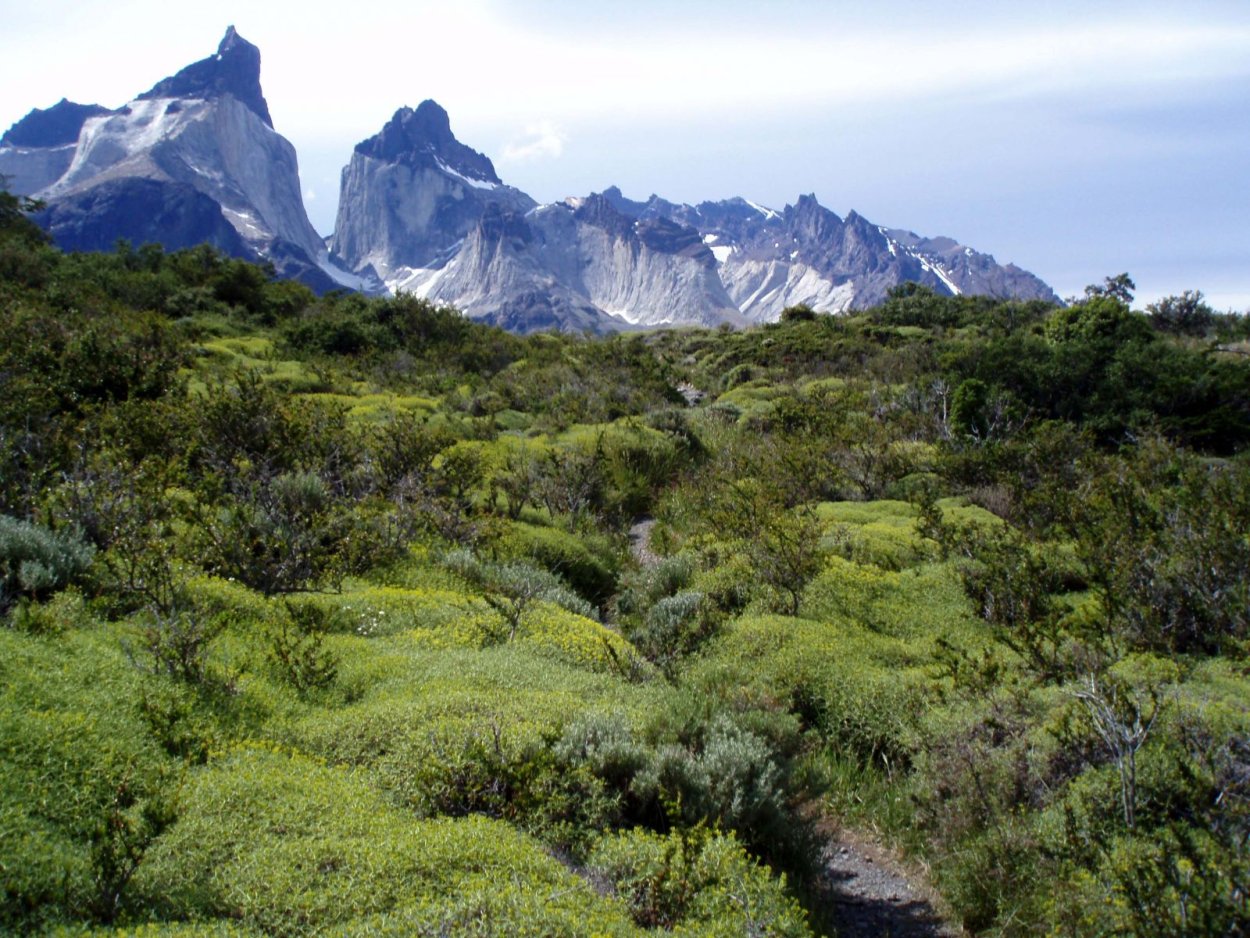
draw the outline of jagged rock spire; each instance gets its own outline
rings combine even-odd
[[[362,155],[389,162],[420,166],[423,157],[434,156],[448,167],[471,179],[497,184],[501,182],[490,159],[458,141],[451,131],[449,117],[445,109],[432,100],[424,100],[415,110],[409,107],[400,108],[378,134],[358,144],[354,150]]]
[[[268,126],[273,127],[267,104],[260,85],[260,50],[241,37],[231,24],[219,45],[216,54],[186,67],[173,76],[163,80],[138,98],[145,99],[161,97],[213,97],[223,94],[230,94],[256,113]]]

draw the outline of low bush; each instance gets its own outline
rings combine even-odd
[[[753,861],[732,835],[715,834],[703,825],[659,835],[637,829],[603,838],[589,858],[589,868],[612,884],[616,893],[623,898],[635,922],[648,930],[662,930],[678,934],[717,936],[763,935],[800,937],[812,935],[802,908],[785,892],[784,879],[773,878],[768,869]]]
[[[6,871],[0,899],[0,927],[22,932],[74,916],[109,923],[128,908],[132,875],[144,860],[147,850],[171,818],[178,768],[149,734],[138,708],[140,676],[108,640],[92,632],[70,632],[52,639],[26,636],[0,629],[0,852]]]
[[[512,559],[528,559],[562,578],[580,595],[596,607],[602,607],[615,591],[620,561],[614,549],[602,539],[591,537],[579,537],[558,529],[516,522],[498,545],[500,557]]]
[[[875,634],[858,625],[749,616],[727,626],[709,646],[686,678],[691,684],[715,695],[731,688],[736,697],[791,711],[808,727],[817,731],[832,749],[888,771],[906,767],[919,743],[920,718],[932,696],[931,680],[923,665],[927,660],[926,647]]]
[[[511,883],[519,895],[548,896],[550,917],[567,921],[575,916],[619,932],[627,920],[618,906],[602,898],[529,839],[506,824],[480,817],[421,821],[394,808],[350,771],[322,767],[307,759],[254,747],[235,751],[199,775],[185,790],[183,815],[152,850],[134,883],[143,908],[161,918],[229,917],[269,935],[312,935],[377,926],[455,921],[474,906],[506,910],[478,897],[502,883]],[[534,906],[515,899],[515,916]]]
[[[87,572],[95,550],[70,531],[56,531],[6,515],[0,515],[0,612],[5,611],[20,598],[39,599],[70,584]]]

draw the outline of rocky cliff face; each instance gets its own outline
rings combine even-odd
[[[502,184],[489,159],[454,139],[447,114],[436,102],[426,100],[417,109],[401,108],[377,135],[358,144],[342,176],[340,205],[330,249],[352,270],[387,284],[412,277],[412,271],[438,264],[452,247],[471,231],[490,204],[507,211],[527,211],[536,204],[529,196]]]
[[[676,323],[742,321],[716,273],[716,262],[696,231],[667,220],[636,220],[620,213],[602,196],[596,195],[519,212],[489,203],[474,226],[446,257],[425,268],[406,268],[388,286],[462,308],[468,315],[521,331],[544,328],[605,330]]]
[[[929,239],[875,225],[853,211],[844,220],[807,194],[779,212],[740,198],[691,206],[653,196],[645,202],[628,199],[617,188],[544,206],[502,183],[489,159],[455,140],[445,110],[428,100],[415,110],[401,108],[379,134],[359,144],[344,174],[333,250],[344,265],[385,291],[403,290],[459,307],[469,315],[520,330],[540,328],[598,329],[776,320],[787,306],[805,304],[822,311],[839,312],[881,302],[890,288],[907,281],[921,282],[940,293],[985,293],[1006,297],[1058,299],[1038,278],[948,239]]]
[[[0,143],[0,172],[11,176],[15,191],[45,200],[48,207],[43,219],[65,250],[108,250],[118,237],[155,241],[171,249],[205,241],[242,257],[272,260],[283,275],[296,276],[321,289],[336,285],[326,272],[325,247],[304,213],[294,147],[274,130],[259,81],[260,53],[230,27],[215,54],[180,71],[116,111],[64,101],[45,111],[36,111],[10,129]]]
[[[1051,288],[1030,273],[1010,265],[1002,268],[993,258],[946,238],[924,239],[911,233],[881,228],[852,211],[844,220],[818,203],[814,195],[800,196],[795,205],[776,211],[739,198],[690,206],[675,204],[654,196],[645,203],[628,200],[614,187],[604,193],[616,206],[641,218],[673,218],[698,230],[717,261],[719,276],[736,308],[749,321],[774,321],[787,306],[804,304],[821,311],[837,312],[874,305],[884,299],[889,289],[903,282],[919,282],[944,295],[967,293],[1058,301]]]
[[[33,219],[49,232],[57,244],[68,250],[111,250],[118,239],[126,239],[135,245],[156,242],[171,251],[208,243],[231,255],[245,257],[249,254],[248,246],[222,214],[220,205],[208,196],[183,183],[144,178],[120,178],[105,181],[76,193],[53,200]]]

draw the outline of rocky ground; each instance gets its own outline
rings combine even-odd
[[[629,539],[631,552],[640,566],[646,568],[654,567],[659,563],[661,558],[653,551],[650,545],[650,536],[656,520],[649,518],[643,518],[636,522],[629,530]]]
[[[944,923],[934,904],[934,897],[917,871],[907,870],[884,850],[856,832],[836,829],[829,834],[823,856],[823,865],[827,897],[839,938],[953,938],[962,932]]]

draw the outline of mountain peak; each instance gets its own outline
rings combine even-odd
[[[427,165],[431,155],[445,168],[473,180],[497,184],[501,183],[489,158],[458,141],[452,132],[447,111],[434,101],[428,99],[421,102],[415,110],[407,106],[399,108],[378,134],[358,144],[355,149],[357,153],[380,160],[416,165]]]
[[[841,219],[832,211],[820,205],[814,194],[800,195],[794,206],[787,206],[784,211],[784,218],[791,232],[810,243],[824,242],[835,236],[843,224]]]
[[[237,48],[256,49],[237,33],[236,27],[232,24],[227,27],[225,35],[219,44],[217,52],[218,56],[224,56]]]
[[[147,92],[139,96],[139,100],[163,97],[185,98],[190,97],[213,97],[224,94],[230,94],[244,104],[272,128],[273,124],[260,84],[260,50],[240,36],[232,24],[220,42],[216,54],[189,65],[171,77],[164,79]]]
[[[0,145],[35,148],[60,146],[74,143],[78,138],[85,121],[91,117],[111,113],[108,109],[96,104],[80,104],[63,99],[48,109],[34,109],[9,129],[0,139]]]
[[[574,218],[579,221],[607,231],[619,237],[627,237],[633,230],[634,218],[620,210],[606,194],[593,193],[581,201],[574,213]]]
[[[448,113],[444,108],[432,99],[425,99],[412,111],[410,131],[423,133],[431,139],[443,143],[455,140],[450,127],[450,121]]]
[[[797,212],[810,214],[818,212],[823,209],[814,193],[800,195],[794,207]]]
[[[641,217],[647,209],[649,203],[632,200],[624,196],[618,185],[614,185],[609,187],[602,192],[602,197],[607,200],[616,211],[636,219]]]

